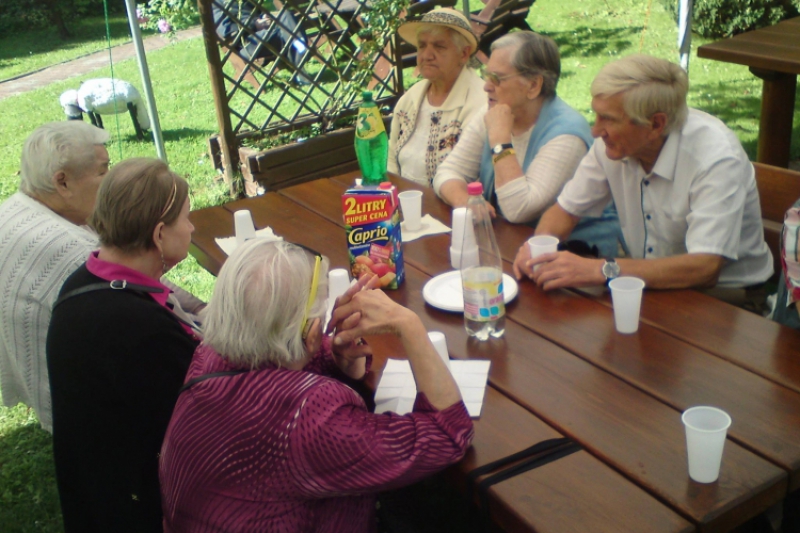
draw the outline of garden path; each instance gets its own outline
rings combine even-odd
[[[55,82],[74,77],[105,67],[109,64],[108,50],[106,49],[73,60],[53,65],[31,73],[27,73],[7,80],[0,81],[0,100],[40,88]],[[173,41],[177,42],[199,37],[203,34],[200,26],[176,32],[173,39],[169,39],[161,35],[152,35],[143,39],[144,49],[148,52],[166,47]],[[114,63],[127,59],[135,57],[136,53],[133,42],[111,48],[112,59]]]

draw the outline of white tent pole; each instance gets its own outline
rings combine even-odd
[[[463,0],[462,5],[463,10],[464,14],[468,21],[470,21],[470,13],[469,0]]]
[[[150,120],[158,158],[168,164],[155,100],[154,96],[140,30],[136,12],[136,7],[135,0],[126,0],[127,13],[133,41],[135,47],[138,64],[142,81],[144,94],[148,105],[148,113]]]
[[[679,0],[679,14],[678,43],[680,58],[680,65],[688,74],[691,48],[691,29],[693,5],[693,0]]]

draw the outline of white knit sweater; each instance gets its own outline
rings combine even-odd
[[[97,248],[97,238],[89,229],[75,225],[19,191],[0,205],[0,313],[0,387],[4,404],[11,407],[22,401],[35,410],[44,429],[52,431],[50,392],[45,350],[47,331],[53,305],[66,278],[84,262],[91,251]]]

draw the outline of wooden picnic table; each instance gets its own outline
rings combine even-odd
[[[800,334],[694,291],[645,292],[639,333],[620,336],[614,329],[612,308],[604,291],[542,291],[529,282],[520,283],[519,297],[509,305],[505,338],[481,343],[467,337],[461,316],[436,310],[423,302],[421,288],[431,277],[449,270],[449,235],[425,237],[404,245],[407,277],[401,289],[387,293],[419,314],[429,329],[445,332],[453,359],[491,359],[490,383],[472,449],[452,473],[458,484],[471,469],[525,448],[543,439],[567,435],[579,443],[584,450],[494,486],[490,491],[492,520],[508,531],[729,531],[770,507],[800,486]],[[279,235],[330,256],[332,268],[348,266],[340,197],[356,174],[347,174],[192,213],[196,228],[191,251],[204,267],[216,274],[226,257],[213,238],[233,235],[232,211],[249,208],[258,228],[269,226]],[[680,411],[702,403],[724,408],[732,417],[719,482],[705,485],[689,480]],[[531,229],[496,220],[495,228],[508,273],[515,251]],[[425,188],[422,211],[450,225],[450,209]],[[394,179],[400,190],[420,188],[409,181]],[[379,377],[383,359],[377,358],[373,384]]]
[[[748,32],[701,46],[697,50],[698,57],[749,66],[752,73],[763,80],[763,84],[757,162],[788,168],[797,82],[797,76],[800,72],[800,16],[768,27]]]

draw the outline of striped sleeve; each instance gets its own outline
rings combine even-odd
[[[438,412],[422,394],[418,395],[414,412],[403,416],[392,414],[374,414],[365,410],[355,394],[347,388],[332,383],[315,388],[296,412],[291,433],[290,456],[296,489],[304,498],[323,498],[386,490],[412,483],[461,460],[472,439],[474,428],[462,401]]]

